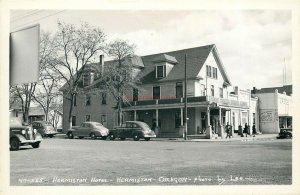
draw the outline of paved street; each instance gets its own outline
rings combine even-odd
[[[240,141],[230,142],[191,142],[165,141],[140,141],[136,142],[131,140],[121,141],[78,139],[69,140],[69,139],[52,138],[43,140],[39,149],[32,149],[29,145],[19,151],[10,151],[11,163],[11,185],[206,185],[211,184],[215,185],[260,184],[291,184],[292,180],[292,140],[260,140],[244,142]]]

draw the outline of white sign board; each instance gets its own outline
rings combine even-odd
[[[37,82],[39,77],[39,56],[40,50],[39,52],[40,36],[40,25],[35,25],[33,26],[27,27],[23,29],[10,33],[10,85],[21,84],[28,83]]]

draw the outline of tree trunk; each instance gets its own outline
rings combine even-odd
[[[69,117],[68,118],[69,126],[71,129],[72,125],[72,112],[73,108],[74,94],[72,93],[71,95],[70,102]]]

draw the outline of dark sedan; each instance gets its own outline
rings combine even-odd
[[[116,138],[121,138],[119,139],[124,140],[127,138],[133,138],[135,142],[136,141],[140,140],[141,138],[146,140],[147,141],[148,141],[152,138],[156,137],[156,135],[146,123],[138,121],[128,121],[126,122],[120,126],[116,127],[112,130],[110,130],[110,132],[109,136],[110,140],[114,140]]]

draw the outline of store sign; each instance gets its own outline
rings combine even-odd
[[[274,120],[274,114],[273,110],[263,110],[262,112],[261,110],[260,117],[260,121],[263,122],[273,122]]]

